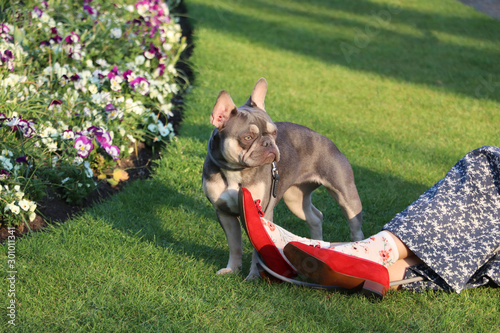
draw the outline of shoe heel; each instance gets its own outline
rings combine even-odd
[[[387,291],[387,287],[377,282],[369,280],[366,280],[363,285],[361,291],[362,294],[369,298],[373,298],[382,299],[386,293]]]

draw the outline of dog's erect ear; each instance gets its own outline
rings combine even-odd
[[[237,112],[237,108],[229,94],[223,89],[219,94],[219,95],[213,109],[211,117],[211,123],[220,130],[225,125],[226,121],[230,118],[233,113],[236,114]]]
[[[260,78],[257,82],[248,101],[247,100],[246,105],[254,107],[255,106],[263,110],[265,110],[265,102],[264,102],[268,86],[265,78]]]

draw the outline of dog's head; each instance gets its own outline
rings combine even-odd
[[[214,106],[211,117],[211,123],[217,128],[220,142],[220,152],[226,161],[231,165],[237,167],[254,167],[279,161],[280,155],[278,148],[275,141],[277,136],[277,128],[265,110],[264,101],[267,90],[267,81],[262,77],[256,84],[248,101],[242,106],[237,108],[230,96],[225,90],[221,91]]]

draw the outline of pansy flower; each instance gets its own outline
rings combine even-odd
[[[99,135],[96,135],[96,139],[102,147],[108,146],[111,145],[112,141],[112,140],[111,136],[109,132],[106,132]]]
[[[80,40],[80,36],[73,31],[69,33],[71,34],[69,35],[65,38],[65,42],[70,45],[78,43]]]
[[[42,17],[43,12],[38,6],[34,6],[33,13],[40,18],[41,17]]]
[[[116,145],[106,145],[108,146],[104,146],[105,151],[115,160],[116,160],[119,158],[120,150]]]
[[[35,123],[33,121],[29,121],[24,119],[20,119],[17,125],[17,128],[21,130],[23,134],[26,138],[31,138],[36,132],[35,128],[34,127]]]
[[[23,163],[28,165],[27,157],[26,156],[22,156],[18,158],[15,161],[18,163]]]
[[[137,76],[133,73],[133,71],[129,69],[130,70],[128,70],[123,73],[123,77],[126,81],[130,82],[134,80]]]
[[[74,147],[77,149],[77,152],[79,156],[84,158],[88,156],[89,154],[93,149],[93,145],[91,140],[87,137],[82,135],[83,136],[78,137],[75,141]]]
[[[110,80],[110,88],[114,91],[120,91],[121,89],[121,84],[123,81],[123,80],[120,76],[116,76]]]
[[[65,140],[71,140],[75,138],[75,135],[73,131],[69,129],[63,131],[62,138]]]
[[[133,90],[137,90],[140,94],[145,95],[149,92],[149,83],[146,79],[142,77],[138,77],[130,82],[130,84]]]
[[[69,81],[68,77],[66,76],[68,75],[62,75],[59,82],[62,88],[63,87],[69,82]]]
[[[60,105],[62,104],[62,101],[58,99],[55,99],[51,101],[48,107],[48,110],[53,110],[55,108],[60,109]]]
[[[6,179],[9,175],[10,174],[7,170],[1,169],[0,170],[0,179]]]

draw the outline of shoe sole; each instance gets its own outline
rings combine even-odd
[[[348,275],[335,271],[326,263],[320,259],[315,257],[292,244],[288,244],[284,249],[285,256],[299,272],[315,283],[325,285],[338,286],[344,288],[350,292],[359,292],[368,297],[372,297],[381,299],[387,291],[386,287],[384,285],[374,281],[368,280],[353,276]]]

